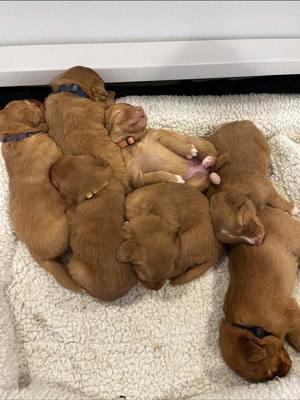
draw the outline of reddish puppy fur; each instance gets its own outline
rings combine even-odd
[[[78,66],[70,69],[54,80],[51,85],[54,92],[57,92],[60,86],[66,84],[77,84],[87,94],[89,98],[81,98],[76,93],[60,92],[52,94],[46,99],[46,118],[49,128],[49,134],[61,148],[64,154],[69,155],[92,155],[99,159],[103,159],[107,161],[111,164],[114,174],[127,188],[128,182],[126,167],[120,150],[110,139],[107,131],[104,126],[104,110],[113,100],[108,95],[102,80],[96,72],[86,67]]]
[[[266,207],[258,214],[266,229],[266,234],[263,244],[258,247],[241,244],[234,246],[229,256],[230,283],[225,297],[224,310],[225,317],[222,321],[220,327],[220,346],[223,357],[227,364],[237,373],[243,377],[255,381],[261,381],[271,379],[277,376],[281,377],[287,374],[291,366],[291,361],[284,347],[284,338],[286,337],[295,350],[300,351],[300,307],[291,295],[296,281],[296,276],[300,254],[300,221],[281,211],[270,207]],[[272,334],[260,339],[247,330],[231,325],[238,324],[249,326],[257,326]]]
[[[209,174],[208,169],[213,166],[218,154],[214,146],[206,140],[196,137],[191,137],[174,132],[161,129],[147,129],[147,118],[145,112],[141,107],[137,107],[124,103],[118,103],[110,106],[105,113],[105,122],[111,138],[113,142],[119,144],[120,147],[124,147],[123,152],[131,182],[134,187],[161,182],[171,182],[184,183],[185,179],[191,185],[202,191],[208,188],[210,179],[216,183],[219,183],[217,174]]]
[[[218,240],[225,243],[245,242],[254,245],[261,245],[265,232],[264,227],[257,215],[257,211],[261,209],[267,204],[293,214],[297,214],[297,208],[277,193],[268,177],[268,165],[271,153],[269,145],[260,130],[250,121],[236,121],[222,126],[209,138],[221,155],[215,167],[221,177],[221,186],[210,187],[207,194],[210,199],[210,210]]]
[[[71,226],[71,248],[73,255],[68,265],[70,276],[93,296],[105,301],[112,301],[126,294],[135,284],[137,279],[133,269],[129,264],[123,264],[116,259],[116,250],[122,241],[121,230],[124,219],[124,186],[117,180],[113,176],[111,167],[91,156],[62,156],[53,166],[51,170],[51,177],[52,181],[67,202],[70,212]]]
[[[32,132],[36,134],[21,141],[6,142],[2,146],[2,153],[9,176],[10,204],[10,214],[13,227],[17,236],[28,248],[34,259],[51,274],[64,287],[76,291],[82,290],[72,279],[62,265],[55,259],[68,249],[68,227],[65,212],[65,205],[59,194],[52,185],[49,176],[50,166],[63,154],[52,139],[46,134],[39,134],[46,132],[48,128],[45,122],[44,105],[34,100],[11,101],[0,113],[0,137],[8,136],[14,134]]]
[[[126,198],[126,214],[129,222],[124,225],[124,241],[118,251],[118,257],[121,261],[132,263],[139,279],[145,287],[156,290],[160,289],[169,278],[172,284],[176,285],[189,282],[205,273],[211,267],[216,264],[222,252],[222,247],[215,237],[209,213],[209,206],[206,197],[190,186],[184,186],[173,183],[161,183],[137,189]]]

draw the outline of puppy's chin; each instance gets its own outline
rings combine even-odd
[[[142,280],[140,280],[144,287],[151,290],[157,290],[161,289],[164,285],[165,284],[165,280],[157,282],[150,282]]]

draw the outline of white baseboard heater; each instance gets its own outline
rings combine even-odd
[[[236,40],[210,40],[188,41],[150,42],[118,43],[83,44],[35,45],[0,47],[0,87],[16,86],[47,85],[57,74],[72,66],[83,65],[95,69],[107,83],[153,81],[239,77],[274,75],[300,74],[300,39],[240,39]]]

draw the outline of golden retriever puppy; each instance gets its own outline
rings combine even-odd
[[[113,176],[111,167],[106,165],[100,160],[90,156],[63,156],[55,163],[51,169],[50,175],[53,183],[66,201],[70,210],[71,230],[71,249],[73,254],[68,264],[70,276],[93,296],[105,301],[112,301],[124,295],[135,285],[137,278],[131,265],[119,262],[116,258],[116,251],[122,240],[122,227],[124,219],[124,186]]]
[[[209,173],[209,170],[214,164],[218,154],[215,148],[211,143],[204,139],[196,137],[191,137],[174,132],[161,129],[148,129],[146,114],[142,108],[123,103],[118,103],[110,106],[105,112],[105,123],[110,135],[112,141],[122,148],[132,186],[135,187],[161,182],[169,182],[188,183],[202,191],[208,188],[210,179],[215,185],[220,183],[219,176],[215,173]]]
[[[268,177],[268,167],[271,151],[266,139],[258,128],[250,121],[238,121],[222,125],[209,139],[219,152],[220,156],[215,167],[221,177],[221,184],[217,187],[210,186],[207,195],[210,200],[210,211],[218,240],[225,243],[232,243],[243,242],[253,245],[261,245],[265,232],[264,226],[257,215],[257,211],[261,209],[267,204],[293,214],[297,214],[298,210],[293,204],[287,201],[276,191]]]
[[[257,247],[240,244],[233,247],[229,256],[230,283],[225,297],[224,310],[225,318],[221,321],[220,330],[220,344],[221,352],[226,363],[239,375],[253,381],[260,381],[272,379],[276,376],[281,377],[287,374],[291,366],[291,361],[284,347],[284,341],[285,337],[296,350],[300,352],[300,307],[292,296],[292,292],[296,281],[296,276],[300,254],[300,221],[284,212],[267,206],[258,214],[267,231],[263,244]]]
[[[102,80],[96,72],[86,67],[78,66],[70,69],[65,72],[59,77],[53,80],[51,84],[54,94],[50,94],[45,102],[46,110],[46,118],[49,128],[49,134],[61,148],[64,154],[69,155],[92,155],[99,159],[103,159],[110,163],[113,169],[114,174],[127,188],[128,184],[128,179],[126,167],[120,149],[111,140],[104,126],[104,108],[113,101],[108,95]]]
[[[154,185],[150,185],[136,190],[127,196],[126,207],[126,215],[129,221],[124,225],[123,232],[125,240],[118,249],[118,259],[124,262],[131,262],[140,280],[145,287],[156,290],[160,289],[168,279],[174,285],[186,283],[202,275],[211,267],[215,265],[222,253],[222,246],[215,237],[209,213],[209,206],[207,198],[193,187],[180,185],[173,183],[159,183]]]
[[[64,268],[62,264],[57,261],[58,257],[67,250],[69,232],[65,212],[65,205],[59,194],[52,185],[49,176],[50,166],[63,154],[52,139],[46,133],[48,128],[46,123],[43,104],[34,100],[11,101],[0,113],[0,135],[2,143],[2,154],[5,161],[9,177],[10,203],[10,215],[13,227],[17,236],[28,248],[34,259],[51,274],[62,286],[75,291],[81,291],[80,287],[70,276]]]

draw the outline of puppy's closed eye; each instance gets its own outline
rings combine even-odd
[[[122,243],[121,244],[117,250],[117,259],[121,262],[134,262],[134,256],[133,254],[136,249],[137,245],[136,244],[133,240],[127,240]]]

